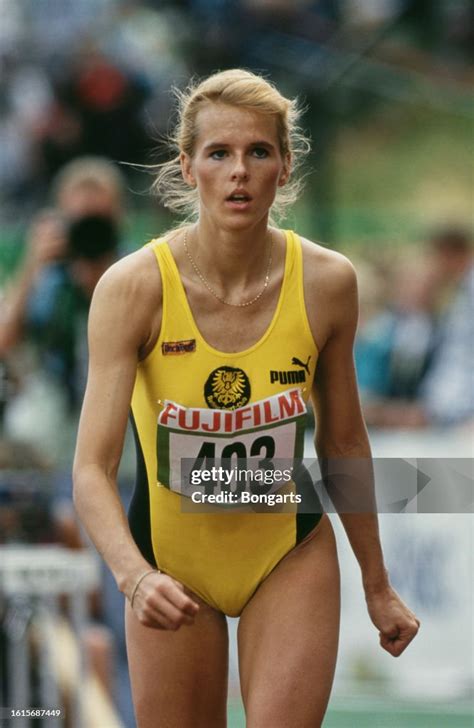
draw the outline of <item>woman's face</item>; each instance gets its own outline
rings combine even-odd
[[[193,157],[182,152],[181,159],[183,175],[186,182],[198,189],[200,201],[200,217],[206,217],[216,225],[231,230],[237,230],[251,227],[267,216],[278,187],[284,185],[289,176],[290,158],[283,158],[279,146],[276,117],[263,114],[243,108],[214,102],[201,109],[196,116],[197,134]]]

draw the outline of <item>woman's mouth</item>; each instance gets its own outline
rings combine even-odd
[[[242,192],[234,192],[226,198],[226,205],[231,207],[233,209],[246,209],[249,205],[252,199],[251,196],[246,193]]]

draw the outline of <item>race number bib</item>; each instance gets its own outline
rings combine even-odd
[[[224,464],[229,468],[236,466],[242,467],[263,464],[270,465],[273,460],[292,461],[303,456],[304,432],[307,409],[299,389],[291,389],[243,407],[232,410],[188,408],[167,400],[158,418],[157,435],[158,483],[178,493],[185,493],[186,489],[183,480],[183,460],[190,470],[204,468],[210,463]]]

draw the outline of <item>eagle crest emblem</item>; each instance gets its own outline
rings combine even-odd
[[[211,372],[205,384],[204,391],[205,398],[209,407],[219,409],[228,409],[233,410],[246,404],[250,398],[250,383],[248,377],[242,369],[225,366],[223,366]]]

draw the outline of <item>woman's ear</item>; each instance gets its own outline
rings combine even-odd
[[[283,169],[280,175],[279,181],[278,182],[278,186],[284,186],[287,182],[290,176],[292,163],[291,153],[287,152],[285,156],[284,161]]]
[[[192,187],[196,187],[196,181],[193,174],[192,169],[192,161],[190,156],[186,152],[181,152],[179,156],[182,173],[183,178],[186,183]]]

